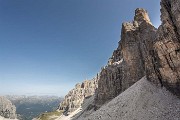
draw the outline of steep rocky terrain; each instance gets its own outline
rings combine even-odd
[[[178,0],[162,0],[161,3],[161,18],[162,24],[158,29],[157,33],[156,34],[156,38],[154,44],[153,43],[154,52],[152,55],[156,71],[156,75],[157,75],[162,84],[162,86],[164,86],[169,90],[175,94],[179,96],[180,96],[180,1]]]
[[[142,9],[136,9],[135,14],[134,21],[132,22],[123,23],[122,26],[121,40],[120,40],[118,48],[114,51],[112,57],[109,59],[108,64],[100,73],[100,77],[99,79],[97,92],[95,100],[96,105],[101,105],[115,97],[128,88],[140,79],[146,74],[146,69],[145,65],[150,64],[149,58],[148,60],[149,55],[148,50],[149,52],[152,48],[153,44],[154,37],[155,39],[156,28],[152,26],[146,10]]]
[[[125,91],[108,103],[104,105],[98,110],[92,113],[87,117],[84,115],[79,116],[81,117],[75,118],[72,120],[179,120],[180,118],[180,99],[175,96],[164,88],[162,89],[158,87],[157,87],[150,82],[146,80],[146,77],[143,77],[142,79],[137,82]]]
[[[7,98],[0,96],[0,116],[4,117],[5,118],[15,119],[16,117],[16,107],[11,103],[12,102],[7,99]]]
[[[63,101],[61,102],[59,106],[59,110],[62,110],[66,112],[67,114],[72,112],[76,110],[76,109],[80,107],[84,100],[85,99],[92,96],[92,94],[93,96],[97,87],[98,76],[96,77],[91,80],[87,80],[80,84],[76,84],[75,88],[70,91],[65,97]]]
[[[123,23],[122,28],[121,39],[118,48],[114,51],[113,55],[110,59],[107,66],[101,71],[98,86],[95,102],[98,105],[104,104],[106,102],[115,97],[132,85],[145,75],[147,76],[148,80],[154,83],[158,86],[164,86],[173,93],[178,96],[180,95],[180,35],[180,18],[180,2],[177,0],[161,0],[161,10],[162,16],[161,14],[162,25],[156,30],[152,25],[148,16],[147,12],[143,9],[136,9],[135,14],[134,21],[127,23]]]
[[[104,120],[108,119],[115,120],[123,119],[128,120],[135,119],[164,120],[178,120],[180,116],[180,99],[177,97],[180,97],[180,0],[161,0],[161,19],[162,23],[157,30],[150,21],[147,11],[141,8],[135,9],[135,16],[132,22],[123,23],[122,26],[121,39],[119,43],[118,48],[114,51],[112,56],[109,60],[107,65],[103,68],[98,75],[98,88],[96,89],[93,102],[81,110],[82,112],[66,120],[74,118],[74,120],[78,119],[81,120],[87,119],[88,120],[95,120],[100,119]],[[68,110],[71,112],[77,110],[83,102],[86,103],[84,97],[81,95],[74,94],[74,91],[81,91],[81,85],[77,85],[75,89],[71,91],[65,98],[65,101],[60,105],[62,110]],[[146,75],[146,77],[140,81],[139,80]],[[95,112],[98,108],[100,109],[96,112]]]

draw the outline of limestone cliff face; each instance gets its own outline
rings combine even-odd
[[[161,19],[162,23],[160,27],[158,29],[156,37],[154,44],[154,53],[153,55],[154,59],[154,63],[156,71],[156,73],[163,86],[164,86],[172,92],[177,95],[180,96],[180,1],[178,0],[162,0],[161,3]]]
[[[79,83],[75,85],[75,88],[70,91],[69,92],[65,97],[63,101],[61,102],[59,106],[59,110],[63,110],[67,112],[72,112],[76,110],[76,109],[80,107],[83,102],[85,98],[92,97],[90,96],[94,95],[95,91],[97,87],[98,76],[96,77],[91,80],[87,80],[80,84]]]
[[[135,14],[134,21],[127,23],[123,23],[122,28],[121,39],[118,46],[117,50],[115,50],[106,67],[104,67],[100,73],[100,76],[98,84],[98,88],[96,93],[95,102],[98,106],[110,100],[118,95],[140,79],[142,77],[146,75],[149,81],[153,82],[158,86],[164,86],[172,92],[178,96],[180,96],[180,0],[161,0],[161,15],[162,25],[156,30],[152,25],[148,16],[147,12],[143,9],[136,9]]]
[[[108,64],[106,67],[104,67],[100,73],[97,92],[96,91],[95,103],[98,105],[104,104],[105,102],[110,100],[115,97],[128,88],[144,76],[145,76],[146,72],[147,71],[145,65],[150,65],[151,63],[150,59],[149,58],[149,52],[153,47],[153,41],[155,37],[156,29],[157,28],[153,27],[148,16],[148,14],[146,10],[142,9],[138,8],[140,9],[136,9],[135,14],[134,20],[133,22],[123,23],[122,27],[121,40],[120,40],[118,48],[114,51],[112,57],[109,59]]]
[[[12,101],[10,101],[4,97],[1,97],[0,95],[0,116],[7,118],[14,119],[16,118],[16,107],[10,102]]]
[[[160,87],[163,86],[165,87],[175,95],[180,96],[180,0],[161,0],[161,19],[162,23],[158,29],[155,28],[150,21],[148,14],[146,10],[140,8],[136,9],[135,14],[134,20],[131,22],[123,23],[122,26],[121,39],[119,43],[118,48],[114,51],[112,56],[109,60],[107,65],[101,70],[98,76],[98,87],[95,93],[95,102],[96,107],[98,107],[114,98],[139,80],[145,75],[149,81]],[[78,108],[83,101],[85,97],[83,90],[87,88],[82,88],[82,84],[78,84],[75,89],[69,92],[64,101],[60,104],[60,109],[74,110],[74,108]]]

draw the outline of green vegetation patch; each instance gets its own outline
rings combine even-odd
[[[50,112],[44,113],[39,116],[39,120],[52,120],[58,117],[55,116],[61,116],[62,115],[63,111],[52,111],[54,112]],[[52,117],[52,118],[51,119],[51,117]]]

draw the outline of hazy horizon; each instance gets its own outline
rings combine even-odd
[[[120,0],[122,1],[114,0],[69,0],[22,0],[0,0],[0,58],[0,95],[49,95],[64,96],[68,91],[74,87],[76,83],[80,83],[86,79],[92,79],[107,62],[109,57],[111,57],[112,53],[117,47],[120,39],[121,25],[124,22],[132,21],[134,16],[134,12],[136,8],[144,8],[148,11],[151,21],[156,28],[160,25],[160,0],[139,0],[135,1],[129,0]]]

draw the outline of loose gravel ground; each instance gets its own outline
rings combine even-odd
[[[82,117],[76,120],[180,120],[180,99],[173,95],[168,91],[164,88],[159,88],[152,84],[148,81],[147,82],[146,77],[144,77],[136,83],[121,94],[115,98],[107,104],[103,106],[98,110],[93,113],[87,117],[86,118],[82,118]]]

